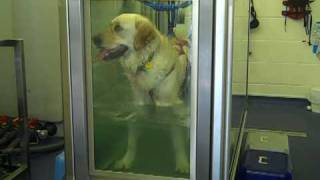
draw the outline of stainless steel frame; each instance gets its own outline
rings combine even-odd
[[[73,160],[73,178],[77,180],[85,180],[89,179],[89,161],[88,156],[87,121],[86,91],[86,76],[85,65],[86,61],[85,50],[85,42],[84,25],[83,0],[68,0],[68,11],[69,47],[70,69],[69,68],[70,76],[70,94],[71,126],[72,124],[71,135],[73,137],[65,137],[68,138],[72,138]],[[69,172],[68,168],[66,172]],[[67,177],[69,176],[67,173]]]
[[[193,80],[199,84],[196,85],[198,89],[197,96],[198,101],[193,102],[197,107],[197,122],[195,131],[196,137],[195,147],[196,151],[196,163],[194,168],[196,169],[195,178],[197,180],[203,180],[210,179],[211,171],[210,167],[211,163],[210,156],[211,158],[211,133],[212,111],[212,101],[213,81],[212,77],[213,67],[213,50],[214,24],[213,26],[214,18],[214,1],[210,0],[199,0],[199,18],[198,35],[199,39],[194,38],[194,41],[198,41],[198,65],[197,70],[198,78]]]
[[[190,179],[195,180],[216,179],[214,180],[225,179],[228,158],[227,157],[228,144],[226,139],[228,136],[228,131],[229,123],[226,119],[227,108],[224,107],[231,104],[227,103],[225,91],[230,80],[226,83],[226,67],[231,64],[225,62],[226,56],[226,44],[227,2],[223,1],[201,0],[193,0],[193,28],[193,40],[192,49],[194,61],[192,71],[192,115],[193,123],[191,126],[191,175]],[[89,104],[86,97],[88,89],[86,87],[87,68],[86,60],[89,55],[86,49],[86,42],[85,11],[86,13],[85,4],[88,0],[67,0],[69,40],[70,76],[70,107],[71,115],[70,124],[72,128],[67,130],[66,139],[71,138],[71,144],[65,146],[73,149],[72,161],[73,167],[67,166],[67,173],[74,173],[73,175],[67,174],[68,179],[86,180],[90,178],[89,171],[90,158],[88,154],[88,117],[87,109]],[[112,173],[95,171],[95,180],[105,176],[108,179],[136,179],[140,180],[157,179],[174,179],[170,178],[135,174]],[[216,48],[213,55],[214,46]]]
[[[68,50],[69,44],[69,38],[68,31],[69,33],[68,18],[68,2],[65,0],[59,0],[58,6],[59,12],[59,23],[60,45],[61,68],[62,78],[62,86],[63,100],[62,98],[63,106],[64,132],[65,140],[65,159],[66,179],[73,179],[74,173],[73,165],[74,161],[73,148],[73,133],[71,117],[70,94],[71,94],[70,79],[70,73],[69,48]]]
[[[214,78],[213,84],[214,88],[213,99],[213,119],[212,152],[211,167],[212,173],[211,180],[229,180],[229,161],[230,157],[229,146],[230,142],[229,138],[231,122],[231,114],[232,82],[232,67],[233,27],[233,0],[227,0],[225,1],[216,1],[215,10],[215,36],[214,55]]]
[[[22,160],[21,167],[14,172],[12,174],[10,177],[14,176],[16,177],[20,174],[26,172],[27,172],[24,178],[29,179],[29,172],[28,174],[29,168],[29,154],[28,149],[29,145],[28,120],[27,95],[26,81],[25,72],[24,49],[24,44],[22,39],[17,39],[13,40],[0,40],[0,47],[13,47],[14,49],[14,61],[15,67],[16,83],[18,111],[18,116],[22,121],[23,122],[21,128],[20,126],[21,134],[21,144],[20,142],[21,154]]]
[[[232,80],[233,64],[233,45],[234,37],[233,39],[234,23],[234,0],[228,0],[227,11],[228,14],[227,19],[227,27],[228,25],[227,32],[227,58],[226,79],[226,115],[225,122],[226,120],[225,127],[225,142],[224,157],[225,155],[224,162],[224,167],[223,171],[224,177],[225,180],[228,180],[230,176],[230,167],[231,161],[233,157],[230,151],[231,142],[231,131],[232,123],[231,125],[232,119],[232,96],[233,98],[232,91],[232,86],[233,78]]]

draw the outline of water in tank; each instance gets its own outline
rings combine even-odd
[[[91,0],[86,10],[88,17],[86,17],[87,50],[89,55],[88,69],[87,73],[88,79],[89,135],[91,168],[92,172],[120,172],[175,177],[189,178],[190,166],[190,107],[191,75],[192,59],[191,52],[192,40],[192,0],[164,0],[145,1],[135,0]]]

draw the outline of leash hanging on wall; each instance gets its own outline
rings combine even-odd
[[[250,29],[254,29],[258,27],[260,23],[257,17],[257,14],[255,9],[253,0],[250,0],[251,3],[250,8],[250,13],[251,17],[250,22]]]
[[[283,3],[283,4],[286,8],[286,10],[282,11],[282,15],[285,16],[285,32],[286,30],[287,22],[287,18],[290,18],[296,20],[302,20],[303,18],[304,23],[304,27],[307,35],[308,37],[308,44],[311,45],[311,41],[312,21],[312,16],[311,12],[312,12],[310,4],[315,1],[311,0],[284,0]]]

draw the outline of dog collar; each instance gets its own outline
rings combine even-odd
[[[137,73],[139,72],[143,72],[153,69],[152,59],[153,59],[155,52],[152,52],[150,56],[148,57],[147,61],[143,62],[140,66],[137,67]]]

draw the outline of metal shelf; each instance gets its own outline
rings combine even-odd
[[[10,39],[6,40],[0,40],[0,47],[10,47],[14,48],[14,59],[16,79],[17,94],[18,112],[18,116],[21,122],[20,126],[18,128],[18,135],[21,139],[20,144],[21,153],[20,151],[21,161],[17,169],[8,175],[5,179],[24,179],[29,180],[29,155],[28,146],[29,142],[28,127],[28,119],[27,121],[28,113],[27,103],[26,86],[25,70],[24,53],[24,43],[22,39]]]

